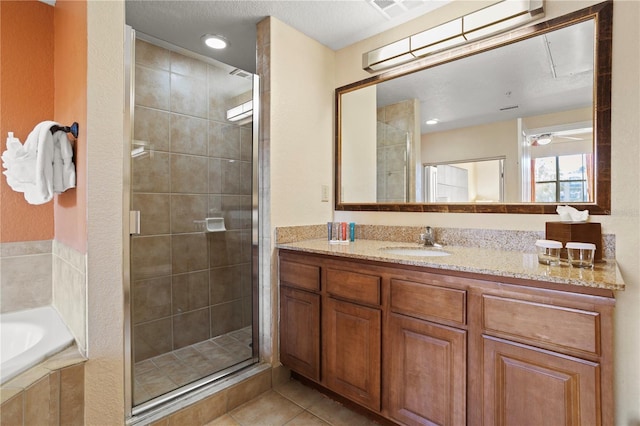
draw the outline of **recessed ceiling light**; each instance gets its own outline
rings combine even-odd
[[[439,121],[440,120],[433,118],[435,119],[430,119],[426,121],[426,124],[429,125],[434,125],[438,123]]]
[[[550,143],[551,143],[553,136],[550,134],[543,134],[539,136],[538,136],[536,140],[537,144],[540,145],[546,145]]]
[[[227,48],[228,44],[227,40],[223,37],[218,35],[205,34],[201,38],[205,44],[209,47],[213,49],[222,49]]]

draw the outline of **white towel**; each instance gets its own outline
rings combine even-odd
[[[65,191],[76,186],[76,180],[75,167],[72,161],[73,157],[73,151],[67,135],[64,131],[57,131],[53,136],[54,155],[53,156],[53,191],[56,193],[60,193]]]
[[[31,204],[44,204],[52,199],[54,192],[61,192],[75,186],[75,169],[71,160],[72,156],[72,149],[65,132],[59,131],[52,135],[49,128],[59,123],[51,121],[45,121],[38,124],[29,135],[24,145],[20,144],[18,140],[12,140],[7,142],[7,150],[2,154],[3,165],[7,170],[3,172],[7,178],[7,182],[16,192],[23,192],[26,200]]]

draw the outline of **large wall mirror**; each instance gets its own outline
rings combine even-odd
[[[336,90],[336,210],[520,213],[554,213],[557,205],[566,204],[598,214],[610,214],[610,126],[612,19],[613,2],[609,1],[564,16],[450,50]]]

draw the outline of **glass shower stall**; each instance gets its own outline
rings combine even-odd
[[[252,119],[257,107],[257,76],[130,31],[130,114],[131,137],[125,151],[125,186],[129,204],[128,269],[125,279],[128,308],[129,401],[132,415],[150,409],[258,361],[255,297],[257,254],[257,122]]]

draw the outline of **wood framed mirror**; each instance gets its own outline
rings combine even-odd
[[[335,210],[375,211],[555,214],[557,205],[566,204],[593,214],[610,214],[611,186],[611,86],[613,2],[608,1],[563,16],[454,48],[355,83],[336,89]],[[479,166],[494,158],[502,159],[501,166],[490,172],[479,171]],[[483,186],[494,177],[498,183]],[[437,122],[432,127],[426,124],[427,119]],[[491,188],[501,188],[499,197]]]

